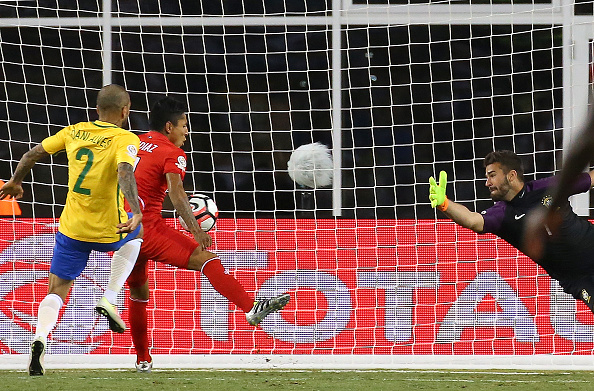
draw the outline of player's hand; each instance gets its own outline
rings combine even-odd
[[[212,244],[212,239],[210,235],[205,232],[201,230],[198,232],[193,234],[194,238],[201,246],[203,250],[211,246]]]
[[[441,205],[445,202],[446,198],[447,172],[441,170],[439,178],[439,183],[438,185],[432,175],[429,179],[430,186],[429,193],[429,199],[433,208]]]
[[[24,191],[21,185],[11,180],[10,180],[4,184],[0,189],[0,199],[4,199],[10,196],[11,196],[16,199],[19,199],[23,197]]]
[[[562,216],[558,211],[554,211],[543,208],[537,208],[529,212],[525,219],[525,223],[523,237],[523,246],[522,250],[530,259],[537,261],[541,259],[543,255],[546,242],[551,238],[555,237],[558,232],[562,222]]]
[[[127,221],[125,223],[121,223],[117,225],[118,230],[117,231],[118,234],[124,233],[128,233],[132,232],[141,224],[142,220],[142,214],[133,214],[131,218]]]

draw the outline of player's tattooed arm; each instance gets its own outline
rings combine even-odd
[[[137,185],[135,180],[134,171],[132,165],[128,163],[123,162],[118,164],[118,182],[121,190],[129,204],[133,214],[141,214],[140,204],[139,203]]]
[[[118,233],[133,232],[142,220],[142,214],[139,201],[137,187],[134,175],[134,170],[131,164],[123,162],[118,164],[118,182],[121,190],[127,200],[133,215],[127,222],[118,224]]]
[[[39,144],[23,155],[18,164],[13,175],[10,179],[0,190],[0,199],[4,199],[8,196],[12,196],[19,200],[23,195],[23,189],[21,185],[23,181],[37,161],[50,155],[43,147],[41,144]]]

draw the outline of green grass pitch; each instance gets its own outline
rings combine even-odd
[[[364,370],[360,371],[342,370],[164,370],[155,369],[151,374],[139,374],[132,370],[50,370],[43,377],[29,377],[26,371],[0,371],[1,390],[91,390],[95,391],[102,390],[141,391],[150,390],[206,390],[210,391],[267,390],[306,390],[359,391],[394,390],[398,391],[417,390],[476,390],[553,391],[594,390],[594,373],[583,371],[508,371],[501,370],[487,371],[467,370]]]

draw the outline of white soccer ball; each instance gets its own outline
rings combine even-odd
[[[218,215],[218,207],[212,198],[204,194],[194,194],[189,197],[189,202],[193,213],[198,223],[204,232],[211,230],[215,225]],[[183,229],[188,231],[188,228],[181,216],[177,217]]]
[[[331,153],[328,147],[318,142],[314,143],[302,145],[294,150],[287,164],[289,175],[293,181],[300,185],[311,188],[318,188],[328,186],[332,184],[333,176],[333,163]]]

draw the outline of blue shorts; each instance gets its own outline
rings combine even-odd
[[[104,243],[86,242],[77,240],[70,238],[59,232],[56,234],[55,243],[50,269],[51,273],[65,280],[73,280],[81,274],[87,264],[90,253],[93,250],[103,252],[116,251],[127,242],[137,237],[140,231],[140,224],[135,230],[119,241],[111,243]]]

